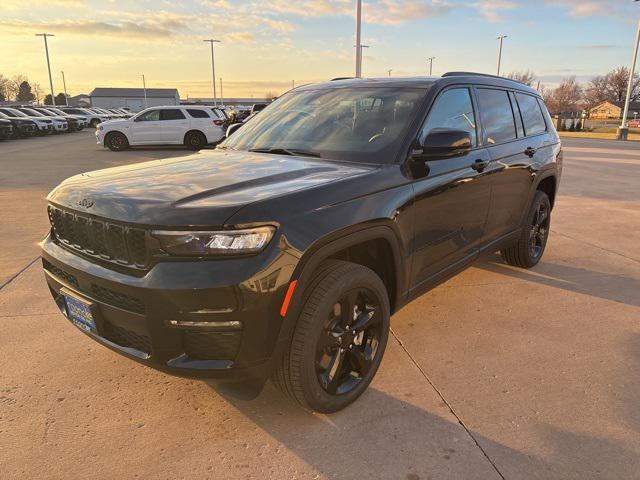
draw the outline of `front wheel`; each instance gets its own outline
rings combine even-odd
[[[112,151],[121,151],[127,149],[129,146],[129,144],[126,136],[120,132],[111,132],[107,134],[105,140],[106,146]]]
[[[370,384],[382,360],[388,337],[390,325],[390,308],[388,294],[382,281],[372,270],[357,264],[335,260],[329,260],[322,263],[310,284],[305,303],[297,323],[289,349],[285,352],[274,376],[274,383],[304,407],[323,413],[331,413],[341,410],[356,400]]]
[[[541,191],[536,191],[530,210],[527,217],[527,223],[518,241],[509,247],[501,250],[501,255],[505,262],[512,265],[524,268],[529,268],[535,266],[541,259],[545,249],[550,229],[550,222],[551,206],[547,194]]]

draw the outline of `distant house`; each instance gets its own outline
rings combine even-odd
[[[149,107],[153,106],[176,105],[180,104],[179,94],[177,89],[146,88],[146,105],[145,102],[145,89],[141,88],[112,88],[98,87],[93,90],[90,95],[91,99],[91,106],[99,108],[119,108],[124,107],[128,108],[133,112],[137,112],[145,108],[145,105]]]
[[[624,107],[624,102],[612,101],[603,101],[589,110],[589,118],[594,119],[621,119]],[[630,102],[629,109],[629,117],[640,116],[640,102]]]
[[[89,95],[85,94],[78,94],[80,95],[73,96],[68,98],[68,105],[76,107],[90,107],[91,105],[91,100]]]

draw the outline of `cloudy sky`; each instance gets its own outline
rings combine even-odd
[[[21,74],[48,88],[43,42],[33,34],[44,31],[57,35],[48,41],[56,92],[62,90],[60,71],[65,70],[68,94],[88,93],[96,86],[139,86],[144,72],[148,87],[177,87],[182,97],[211,96],[210,50],[203,37],[223,40],[216,48],[216,75],[223,78],[224,96],[263,96],[266,91],[281,92],[289,88],[293,79],[298,84],[354,74],[354,0],[26,0],[0,0],[0,73],[6,76]],[[453,69],[495,73],[499,33],[506,34],[503,58],[503,72],[531,69],[549,86],[565,76],[576,75],[580,81],[629,62],[635,31],[635,19],[640,18],[640,4],[627,0],[364,0],[363,42],[371,47],[366,50],[363,69],[365,76],[382,76],[391,68],[393,75],[424,75],[427,68],[426,57],[435,56],[434,75]]]

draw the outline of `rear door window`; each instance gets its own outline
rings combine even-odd
[[[546,131],[546,126],[542,111],[536,98],[530,95],[520,93],[516,93],[516,98],[522,115],[526,136],[535,135]]]
[[[205,110],[201,109],[187,109],[188,114],[193,118],[210,118],[208,114]]]
[[[161,110],[160,111],[160,120],[177,120],[184,119],[186,118],[180,109],[163,109]]]
[[[468,132],[471,136],[473,146],[477,146],[476,133],[476,122],[471,99],[470,93],[468,88],[452,88],[442,93],[436,100],[432,108],[419,136],[419,140],[423,142],[428,134],[435,129],[441,128],[463,130]]]
[[[489,145],[501,143],[516,139],[516,129],[514,117],[510,100],[507,91],[494,89],[480,88],[477,91],[478,102],[481,115],[484,133],[483,138],[484,145]]]

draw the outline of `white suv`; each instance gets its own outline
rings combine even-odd
[[[209,144],[216,144],[224,138],[224,130],[226,118],[219,108],[208,106],[165,106],[146,109],[131,118],[106,121],[97,126],[96,137],[98,144],[108,147],[112,151],[124,150],[130,146],[145,145],[177,145],[182,144],[191,149],[198,150]]]

